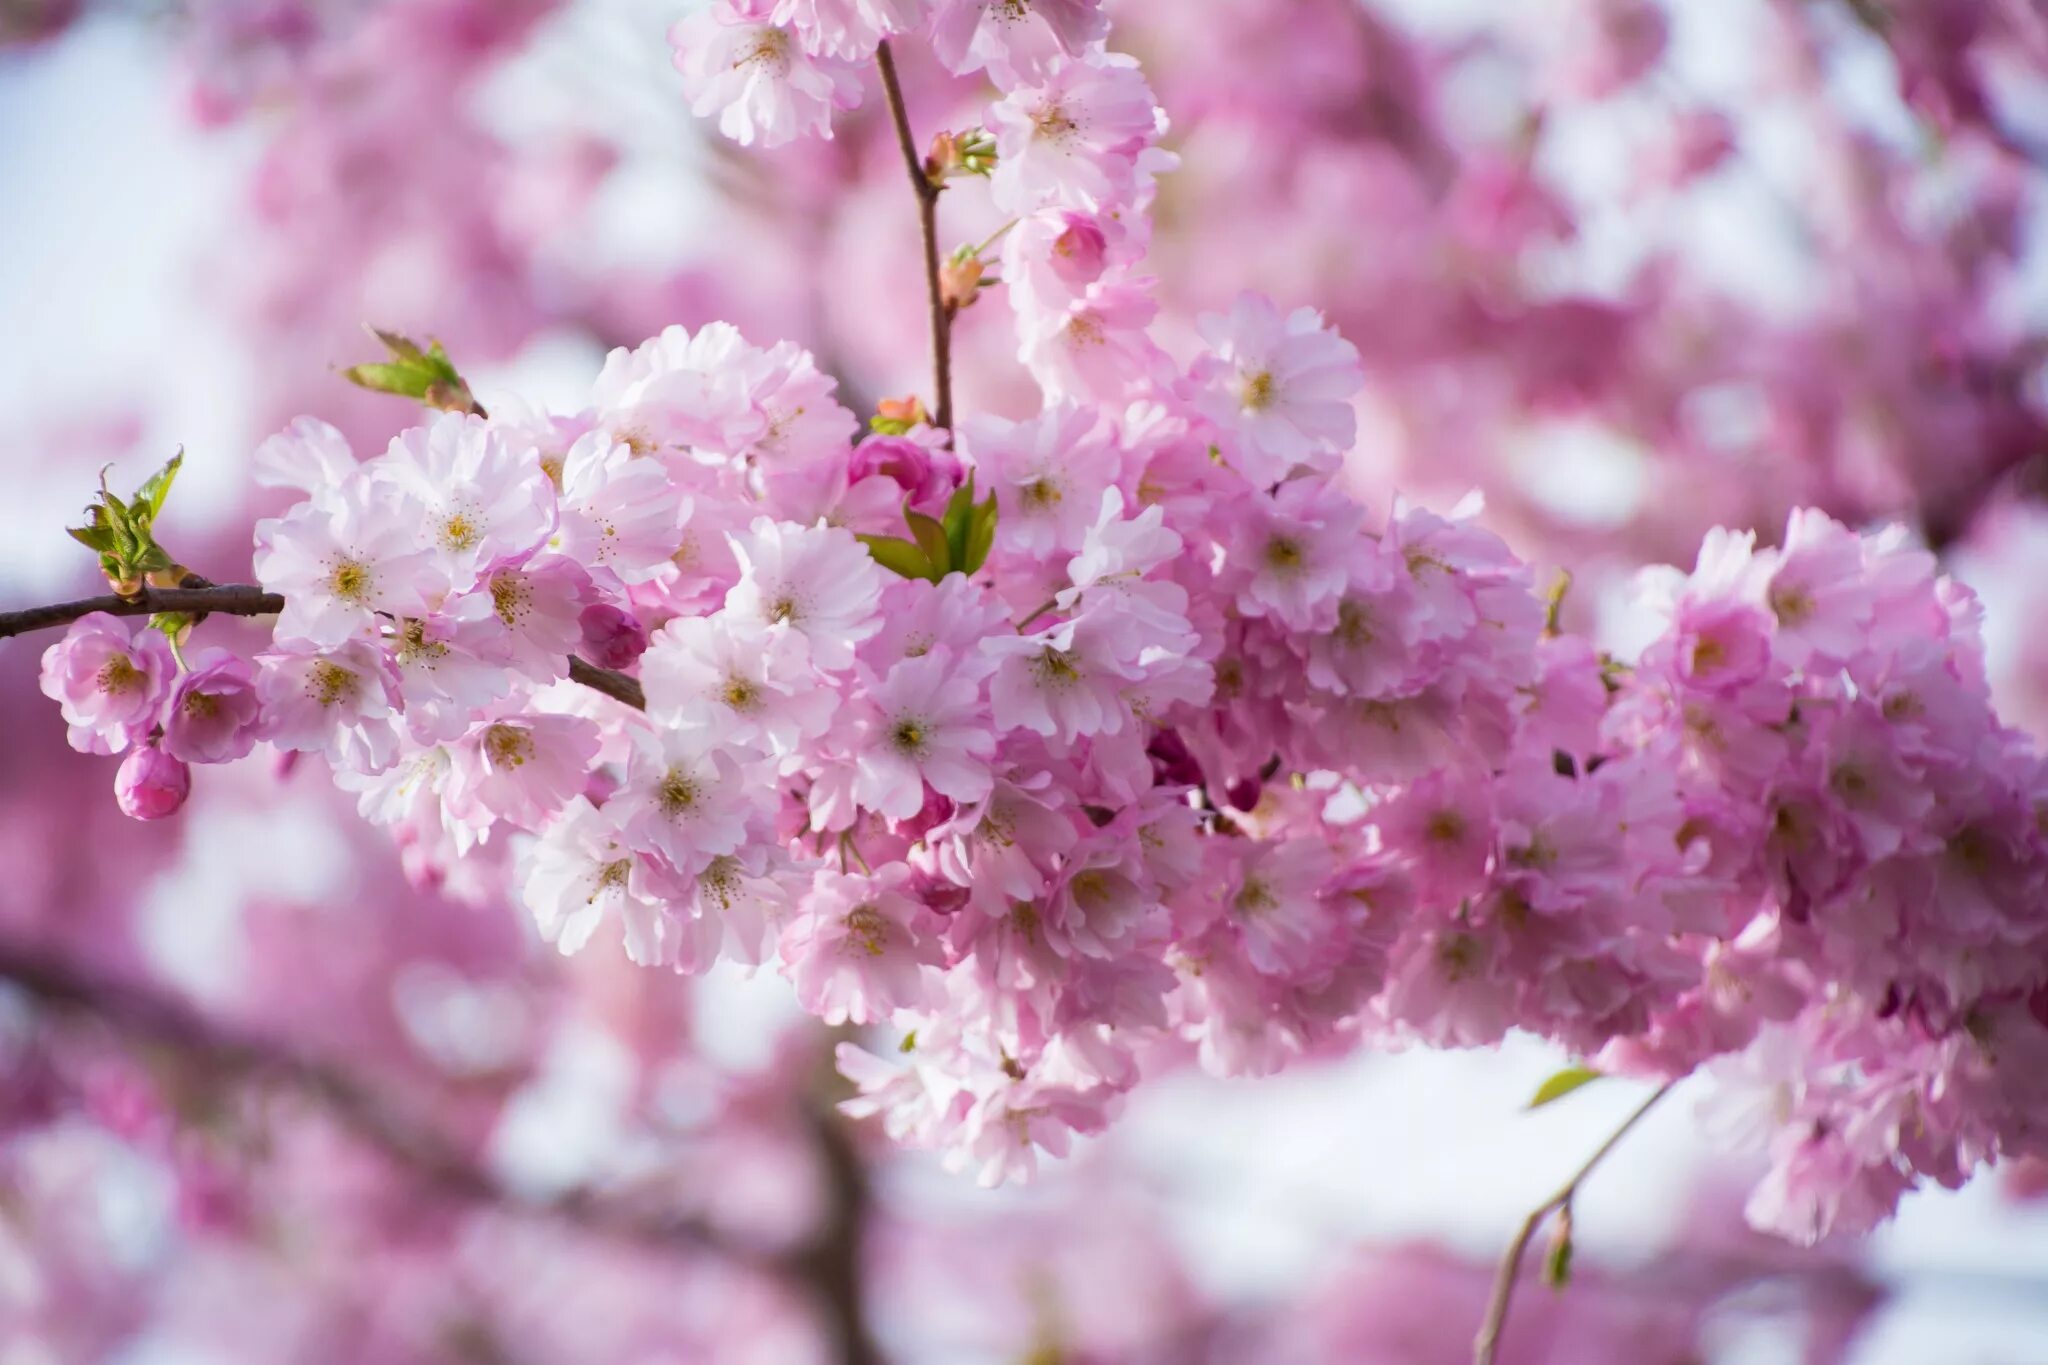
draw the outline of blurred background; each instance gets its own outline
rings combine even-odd
[[[0,641],[0,1362],[228,1362],[1462,1362],[1510,1232],[1642,1098],[1609,1080],[1531,1115],[1522,1106],[1563,1058],[1533,1043],[1485,1054],[1331,1055],[1264,1083],[1161,1074],[1109,1134],[1027,1187],[987,1193],[835,1115],[829,1041],[772,976],[661,977],[605,951],[562,962],[489,887],[423,874],[318,773],[255,760],[208,772],[179,820],[145,827],[115,810],[111,760],[76,756],[34,678],[44,638]],[[1791,506],[1912,525],[1985,600],[2001,707],[2016,724],[2048,728],[2048,24],[2038,0],[1200,0],[1110,0],[1116,46],[1139,56],[1174,124],[1154,250],[1169,350],[1243,287],[1323,308],[1368,361],[1356,483],[1448,505],[1474,488],[1518,553],[1572,571],[1575,625],[1625,639],[1615,593],[1642,564],[1683,561],[1713,524],[1777,535]],[[510,395],[573,410],[608,348],[716,318],[812,347],[857,412],[921,384],[924,315],[911,200],[873,99],[828,141],[761,155],[719,144],[683,106],[663,36],[687,0],[0,0],[0,607],[84,595],[92,564],[61,532],[108,463],[117,488],[188,452],[166,537],[216,581],[247,577],[251,519],[276,509],[246,479],[254,444],[299,413],[320,415],[372,450],[414,417],[404,403],[350,389],[336,368],[372,357],[366,324],[442,339],[489,407]],[[1796,1250],[1742,1228],[1747,1159],[1718,1140],[1692,1080],[1634,1134],[1578,1201],[1578,1273],[1566,1294],[1524,1287],[1502,1359],[1515,1364],[2048,1363],[2048,1172],[1994,1169],[1960,1193],[1922,1192],[1870,1243]],[[1015,414],[1034,403],[995,290],[958,329],[962,406]],[[970,125],[984,93],[903,51],[912,120],[923,133]],[[972,188],[945,196],[945,245],[981,240],[999,220]]]

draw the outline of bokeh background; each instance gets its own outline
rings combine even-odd
[[[319,774],[255,760],[208,774],[180,820],[143,827],[114,810],[110,761],[72,755],[26,639],[0,648],[0,1362],[828,1361],[855,1316],[893,1360],[925,1362],[1463,1361],[1494,1261],[1514,1226],[1641,1098],[1609,1081],[1531,1115],[1521,1106],[1563,1058],[1533,1043],[1481,1055],[1335,1055],[1262,1083],[1162,1074],[1111,1133],[1027,1188],[985,1193],[833,1115],[826,1040],[770,977],[667,978],[603,952],[557,960],[512,906],[424,877]],[[1288,0],[1110,0],[1118,46],[1139,55],[1175,125],[1155,247],[1168,345],[1245,286],[1325,308],[1369,364],[1356,481],[1448,505],[1474,488],[1520,554],[1572,571],[1575,624],[1627,641],[1616,592],[1639,565],[1685,559],[1709,525],[1778,530],[1792,505],[1912,525],[1985,600],[2002,707],[2017,723],[2048,728],[2048,27],[2036,0]],[[323,416],[372,449],[413,414],[336,376],[372,351],[365,323],[443,339],[479,392],[575,408],[608,347],[716,318],[812,347],[858,411],[921,383],[923,308],[909,196],[873,100],[829,141],[762,155],[722,146],[683,107],[662,35],[690,0],[0,0],[0,606],[82,595],[92,566],[61,532],[108,463],[117,487],[188,451],[166,536],[218,581],[247,575],[253,445],[298,413]],[[1747,1158],[1722,1140],[1698,1078],[1635,1132],[1578,1203],[1578,1277],[1565,1296],[1525,1289],[1504,1358],[1515,1363],[2048,1362],[2048,1178],[2024,1169],[1908,1199],[1896,1224],[1865,1244],[1791,1249],[1742,1230]],[[960,323],[962,405],[1013,413],[1032,403],[995,290]],[[978,91],[902,54],[920,129],[970,124]],[[1000,224],[970,189],[944,203],[947,244],[979,240]]]

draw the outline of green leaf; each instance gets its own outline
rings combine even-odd
[[[903,517],[917,544],[931,568],[934,580],[944,577],[954,566],[955,562],[947,530],[941,523],[926,515],[912,510],[906,502],[903,508]]]
[[[970,517],[965,547],[961,560],[961,571],[970,576],[979,570],[986,561],[993,547],[998,520],[998,509],[995,495],[991,494],[985,502],[974,509]]]
[[[974,477],[971,471],[967,479],[950,497],[943,514],[943,523],[949,546],[949,562],[953,568],[965,572],[964,566],[967,556],[969,521],[973,509]]]
[[[183,453],[182,449],[144,483],[135,495],[134,503],[138,514],[146,504],[146,524],[152,524],[162,508],[172,485],[182,465]]]
[[[1533,1110],[1553,1102],[1602,1077],[1603,1073],[1589,1067],[1575,1065],[1564,1068],[1548,1078],[1539,1086],[1526,1107]]]
[[[867,547],[871,555],[880,566],[905,578],[935,580],[936,576],[928,559],[918,545],[897,538],[859,534],[858,539]]]
[[[95,525],[81,528],[66,528],[66,533],[76,540],[97,552],[104,552],[111,548],[111,534],[103,527]]]
[[[350,382],[370,390],[418,400],[423,399],[434,379],[420,367],[412,364],[366,363],[346,368],[340,373]]]
[[[348,381],[370,390],[414,399],[432,407],[453,411],[475,411],[474,398],[441,344],[437,340],[424,350],[406,336],[372,328],[372,333],[390,352],[389,360],[349,366],[340,372]]]

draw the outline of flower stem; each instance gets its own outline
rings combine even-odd
[[[1493,1365],[1525,1253],[1536,1233],[1552,1214],[1567,1210],[1582,1184],[1647,1113],[1674,1088],[1675,1082],[1667,1082],[1646,1098],[1555,1193],[1526,1217],[1502,1258],[1482,1324],[1474,1342],[1473,1365]]]

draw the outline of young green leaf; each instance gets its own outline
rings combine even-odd
[[[982,567],[992,550],[997,526],[998,510],[995,494],[991,494],[985,502],[973,509],[968,519],[968,531],[960,566],[963,573],[971,575]]]
[[[143,518],[146,525],[152,525],[163,506],[182,464],[183,454],[182,448],[158,471],[144,483],[135,495],[134,508],[137,515]]]
[[[946,528],[940,523],[927,515],[912,510],[906,502],[903,508],[904,519],[918,546],[931,568],[934,582],[957,567]]]
[[[1602,1073],[1594,1069],[1580,1065],[1573,1065],[1560,1070],[1545,1080],[1538,1088],[1526,1107],[1531,1110],[1547,1105],[1602,1077]]]
[[[878,565],[905,578],[935,580],[937,576],[923,551],[918,545],[897,538],[871,535],[858,535],[858,539],[866,546]]]
[[[969,521],[973,508],[974,477],[971,471],[967,479],[949,498],[942,519],[949,546],[949,562],[953,568],[966,573],[965,564],[968,541]]]

